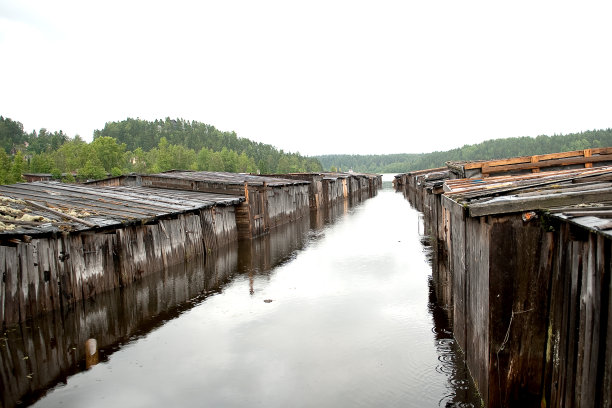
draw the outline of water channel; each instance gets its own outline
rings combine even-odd
[[[406,199],[387,186],[377,196],[350,207],[346,203],[275,231],[270,235],[177,267],[130,287],[7,331],[0,342],[2,406],[77,407],[155,407],[178,406],[237,407],[371,407],[375,406],[430,407],[480,406],[480,401],[450,331],[447,311],[437,306],[431,282],[431,267],[418,212],[412,209]],[[86,369],[84,342],[91,337],[97,341],[100,362]]]

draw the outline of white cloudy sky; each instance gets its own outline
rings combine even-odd
[[[305,154],[344,153],[397,153],[441,150],[498,137],[564,133],[612,126],[612,2],[565,1],[390,1],[280,0],[166,1],[0,0],[0,115],[22,122],[27,131],[44,127],[91,139],[93,130],[102,128],[105,122],[134,117],[145,119],[179,117],[211,124],[222,130],[233,130],[244,137]]]

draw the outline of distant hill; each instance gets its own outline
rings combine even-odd
[[[238,137],[235,132],[220,131],[211,125],[195,121],[190,121],[179,118],[175,119],[167,118],[163,120],[148,121],[139,119],[129,118],[119,122],[107,122],[102,130],[94,130],[94,139],[107,136],[115,138],[118,143],[125,143],[127,150],[133,151],[139,148],[145,151],[150,151],[158,146],[162,138],[165,138],[170,145],[179,145],[200,152],[203,148],[216,152],[220,152],[224,149],[246,155],[253,159],[258,170],[262,173],[300,171],[320,171],[321,167],[317,160],[293,153],[284,152],[269,144],[259,143],[246,138]]]
[[[44,128],[30,133],[25,132],[20,122],[0,116],[0,184],[8,184],[23,181],[22,173],[51,173],[54,178],[68,181],[94,179],[133,172],[142,173],[153,173],[174,169],[262,173],[321,172],[323,168],[317,159],[279,150],[268,144],[259,143],[237,136],[235,132],[220,131],[213,126],[198,122],[167,118],[163,120],[148,121],[129,118],[119,122],[107,122],[103,129],[94,131],[94,140],[89,144],[78,136],[70,138],[60,130],[51,132]]]
[[[480,143],[446,151],[436,151],[431,153],[415,154],[365,155],[328,155],[316,156],[325,170],[335,169],[344,171],[351,170],[362,172],[387,173],[400,173],[443,166],[446,161],[456,161],[487,160],[510,157],[552,153],[599,147],[612,147],[612,128],[563,135],[528,137],[519,137],[489,140]]]

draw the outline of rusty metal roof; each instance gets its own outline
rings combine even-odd
[[[278,177],[271,177],[248,174],[240,173],[218,172],[194,171],[173,170],[171,171],[141,176],[143,177],[149,176],[172,179],[179,179],[233,185],[242,185],[246,182],[250,185],[261,186],[264,182],[269,186],[281,186],[309,184],[308,180],[286,179]]]
[[[3,224],[0,228],[0,234],[30,234],[91,229],[152,220],[173,214],[177,214],[218,205],[232,205],[245,200],[240,196],[183,191],[144,187],[95,187],[79,184],[68,184],[56,182],[35,182],[0,186],[0,220]]]

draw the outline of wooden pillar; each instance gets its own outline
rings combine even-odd
[[[592,156],[592,149],[585,149],[584,152],[584,157],[587,158]],[[593,163],[591,162],[586,162],[585,164],[585,168],[591,168],[593,167]]]
[[[532,156],[531,159],[531,163],[535,163],[539,162],[539,156]],[[540,172],[540,168],[539,167],[536,167],[532,168],[532,170],[533,173],[538,173]]]

